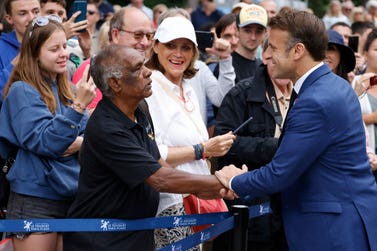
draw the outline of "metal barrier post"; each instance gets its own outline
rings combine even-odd
[[[233,237],[232,250],[235,251],[246,251],[247,249],[248,226],[249,218],[249,210],[248,206],[244,205],[234,205],[231,207],[231,211],[234,216],[234,222]]]

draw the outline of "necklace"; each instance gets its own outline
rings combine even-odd
[[[184,108],[187,112],[191,112],[195,110],[195,106],[190,97],[188,96],[189,97],[185,99],[185,97],[178,96],[179,99],[183,102],[183,106]]]

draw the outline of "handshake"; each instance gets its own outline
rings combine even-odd
[[[221,170],[215,172],[215,175],[219,182],[223,187],[220,189],[219,196],[226,199],[231,200],[238,198],[237,194],[233,191],[230,188],[230,182],[232,178],[236,176],[247,172],[248,170],[247,166],[245,165],[242,166],[242,170],[233,165],[223,167]],[[203,199],[211,199],[214,197],[213,194],[206,192],[202,192],[198,193],[197,196]]]

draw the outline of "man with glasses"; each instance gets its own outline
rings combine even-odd
[[[247,6],[242,8],[238,16],[237,20],[237,24],[239,28],[239,40],[238,45],[236,49],[232,54],[233,62],[233,66],[235,70],[236,76],[236,83],[243,79],[248,78],[254,76],[257,67],[262,63],[260,59],[256,57],[256,53],[259,45],[261,45],[265,38],[267,33],[267,28],[268,16],[266,11],[263,7],[253,4]]]
[[[148,18],[144,12],[134,7],[123,7],[122,9],[115,13],[113,17],[110,22],[109,39],[111,44],[117,44],[122,45],[133,48],[140,52],[146,59],[149,57],[149,50],[151,46],[154,33],[152,21]],[[80,66],[75,73],[72,78],[72,82],[74,83],[78,82],[81,78],[85,68],[90,62],[90,60],[85,60]],[[101,92],[97,88],[96,96],[92,102],[88,107],[90,112],[95,108],[98,103],[102,98]]]
[[[4,17],[7,22],[13,27],[13,31],[9,33],[3,33],[0,37],[0,103],[0,107],[2,102],[2,91],[6,83],[16,61],[18,52],[21,45],[22,38],[25,32],[28,25],[35,17],[40,15],[41,9],[39,0],[6,0],[3,3],[4,9],[6,13]]]
[[[134,48],[135,49],[142,53],[145,58],[149,58],[149,50],[151,46],[153,37],[154,35],[154,31],[152,22],[145,13],[137,8],[133,7],[125,7],[115,14],[110,24],[109,38],[112,43],[123,45]]]

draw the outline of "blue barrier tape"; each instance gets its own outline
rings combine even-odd
[[[234,216],[233,216],[213,226],[195,234],[185,238],[172,244],[158,250],[156,251],[180,251],[187,250],[191,248],[209,240],[233,228],[234,226]],[[272,213],[270,206],[270,202],[266,202],[257,205],[249,206],[249,219]]]
[[[231,216],[225,220],[213,226],[202,231],[189,236],[184,239],[183,239],[163,248],[157,250],[160,251],[180,251],[187,250],[191,248],[209,240],[233,228],[234,226],[234,216]]]
[[[261,216],[263,215],[272,213],[272,210],[270,206],[270,201],[263,203],[257,205],[249,206],[249,219]]]
[[[230,216],[229,212],[219,213],[201,214],[177,216],[172,216],[149,218],[134,220],[106,219],[37,219],[15,220],[0,220],[0,232],[104,232],[127,231],[132,231],[162,228],[172,228],[186,226],[192,226],[212,224],[217,224],[213,226],[170,245],[158,250],[159,251],[174,251],[187,250],[193,247],[209,240],[233,228],[234,226],[234,216]],[[249,206],[249,219],[272,213],[269,202],[257,205]]]
[[[162,217],[149,218],[134,220],[106,219],[34,219],[12,220],[0,220],[0,232],[102,232],[106,231],[110,232],[119,231],[131,231],[152,229],[159,228],[170,228],[186,226],[191,226],[211,224],[215,224],[229,217],[230,213],[226,212],[224,213],[217,213],[205,214]]]

